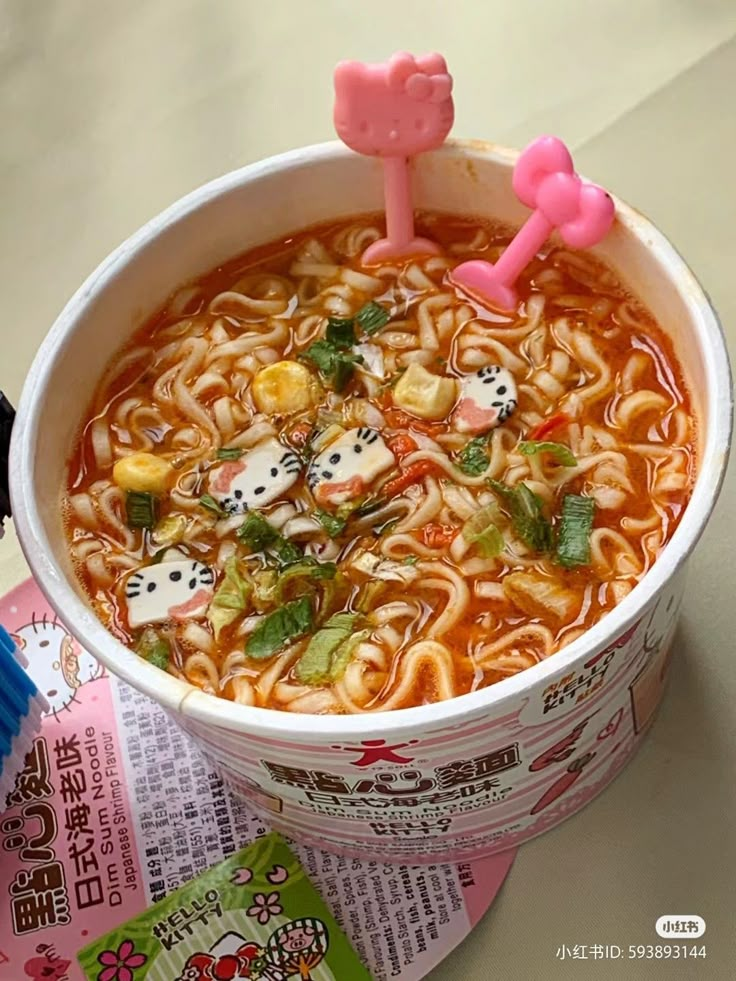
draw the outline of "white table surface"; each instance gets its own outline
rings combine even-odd
[[[372,0],[310,0],[0,0],[0,386],[15,401],[36,348],[69,295],[107,252],[153,214],[196,185],[237,166],[287,148],[331,138],[331,66],[342,57],[377,60],[398,49],[443,51],[455,76],[456,134],[521,146],[540,132],[553,132],[569,142],[581,170],[648,213],[676,243],[714,298],[733,350],[736,339],[736,4],[733,0],[452,0]],[[432,979],[594,979],[730,979],[736,977],[736,779],[736,604],[734,600],[734,475],[692,561],[688,595],[679,632],[670,691],[652,732],[635,760],[602,796],[561,827],[523,847],[496,904],[467,941],[430,975]],[[557,961],[559,945],[655,943],[654,920],[662,913],[700,914],[707,922],[705,962]],[[11,531],[0,546],[0,593],[26,577],[27,570]]]

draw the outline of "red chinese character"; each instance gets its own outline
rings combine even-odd
[[[67,832],[67,841],[76,840],[80,833],[84,833],[90,835],[94,834],[89,826],[90,806],[84,802],[65,809],[65,828]]]
[[[69,907],[65,884],[63,867],[58,861],[41,866],[35,867],[30,873],[25,870],[19,870],[10,886],[13,927],[15,935],[36,931],[45,927],[70,923]]]
[[[81,801],[86,791],[86,777],[84,771],[80,768],[69,772],[62,772],[60,775],[60,791],[63,802],[67,804]]]
[[[78,735],[75,733],[68,737],[64,735],[54,743],[54,753],[56,757],[57,770],[61,770],[81,765],[82,761],[82,757]]]
[[[78,877],[89,871],[97,871],[99,867],[96,855],[93,850],[94,840],[92,837],[88,837],[83,847],[80,847],[77,841],[73,841],[69,849],[69,858],[74,861],[76,876]]]
[[[23,861],[34,862],[47,862],[54,859],[54,851],[49,847],[56,838],[57,830],[56,815],[51,805],[44,801],[24,805],[21,816],[15,816],[5,819],[0,826],[3,833],[10,836],[3,841],[3,847],[5,851],[19,850],[19,856]],[[27,837],[24,821],[29,818],[36,818],[40,825],[40,831],[33,837]]]
[[[33,742],[33,747],[26,756],[23,769],[18,773],[13,791],[8,795],[7,802],[8,808],[30,801],[52,796],[53,788],[49,782],[49,763],[46,742],[43,738],[38,738]]]
[[[104,898],[101,879],[99,875],[78,880],[75,884],[75,893],[77,906],[82,909],[102,903]]]

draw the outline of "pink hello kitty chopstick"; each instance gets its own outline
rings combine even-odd
[[[472,260],[459,265],[451,272],[451,280],[462,288],[502,310],[512,310],[516,305],[517,299],[514,284],[521,272],[534,257],[555,228],[565,243],[575,248],[589,248],[601,240],[608,232],[614,219],[615,207],[610,195],[597,185],[582,180],[574,171],[572,157],[563,142],[553,136],[542,136],[531,143],[520,156],[514,168],[512,182],[516,196],[534,212],[514,237],[495,264],[481,260]]]
[[[385,63],[371,64],[349,61],[339,63],[334,72],[335,92],[334,122],[338,135],[354,152],[383,158],[387,235],[364,250],[362,261],[367,265],[418,254],[436,254],[441,250],[433,241],[415,236],[408,167],[408,157],[441,146],[455,121],[451,78],[444,58],[436,53],[416,57],[399,51]],[[599,242],[611,228],[615,210],[612,199],[601,187],[582,180],[574,171],[572,157],[563,142],[553,136],[543,136],[531,143],[518,159],[513,174],[513,189],[520,200],[534,211],[495,264],[476,259],[455,267],[450,278],[457,286],[504,311],[516,306],[515,281],[555,228],[567,245],[585,249]]]
[[[339,63],[334,72],[335,94],[334,121],[338,135],[354,152],[383,158],[387,236],[368,247],[362,257],[363,263],[370,264],[417,254],[434,254],[441,251],[435,242],[415,236],[408,167],[408,157],[442,145],[453,124],[452,80],[443,57],[435,53],[415,58],[406,51],[393,54],[387,63],[371,64],[349,61]]]

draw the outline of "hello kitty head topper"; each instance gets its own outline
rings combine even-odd
[[[387,236],[371,245],[362,256],[363,262],[369,264],[420,254],[439,253],[437,244],[414,235],[413,212],[409,184],[408,157],[441,146],[453,125],[452,80],[443,57],[435,53],[415,57],[406,52],[398,52],[385,63],[373,64],[349,61],[338,63],[334,75],[335,90],[334,123],[339,136],[354,152],[383,158]]]

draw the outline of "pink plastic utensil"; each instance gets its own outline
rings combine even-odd
[[[415,58],[405,51],[393,54],[387,63],[371,64],[349,61],[338,63],[334,75],[335,92],[334,121],[339,138],[355,152],[384,158],[384,178],[387,237],[370,245],[363,254],[362,260],[366,265],[417,254],[434,254],[440,251],[438,246],[429,240],[415,236],[407,157],[441,146],[453,125],[452,80],[443,57],[435,53]]]
[[[535,256],[552,231],[557,228],[564,242],[575,248],[588,248],[600,241],[608,233],[614,218],[615,206],[609,194],[597,185],[584,181],[575,173],[571,155],[563,142],[553,136],[542,136],[531,143],[520,156],[513,171],[512,186],[518,198],[535,211],[517,233],[495,264],[480,260],[472,260],[461,264],[452,271],[451,278],[456,284],[504,311],[514,309],[517,301],[514,283],[524,268]]]

